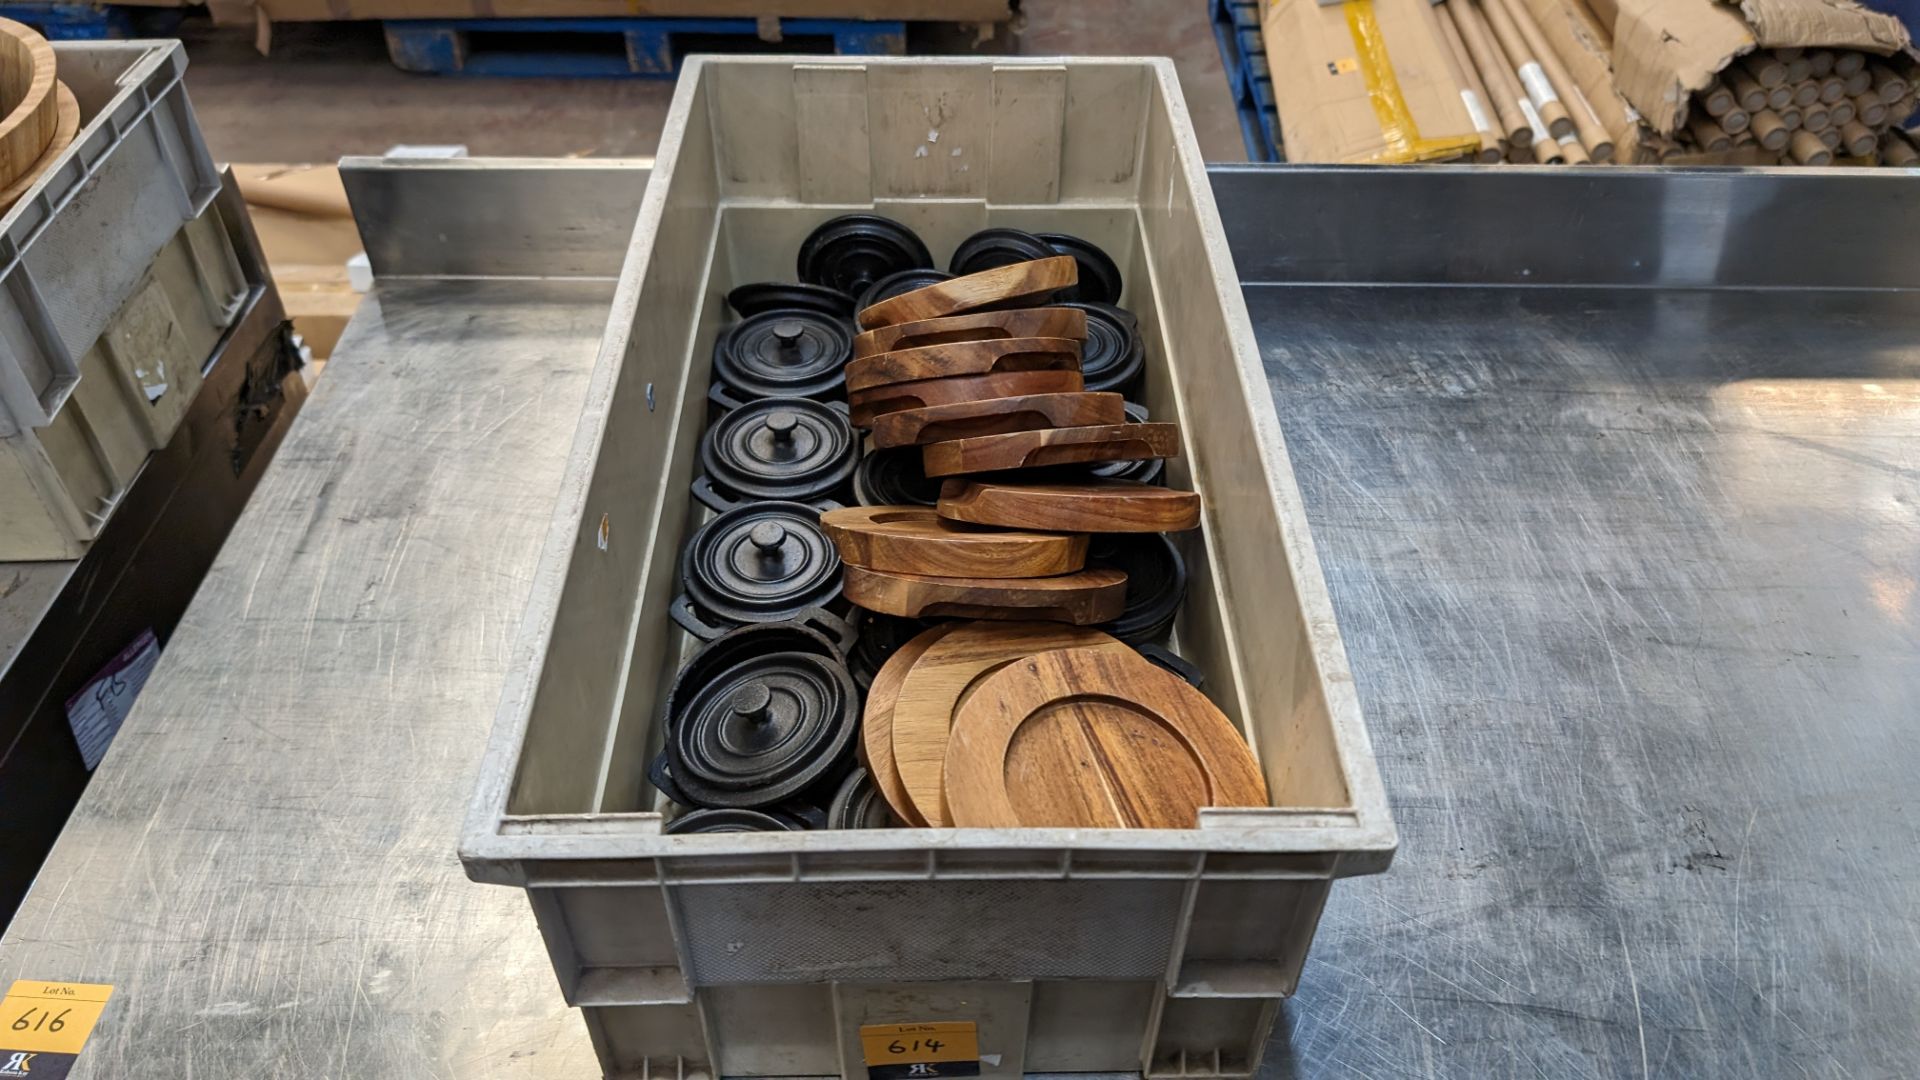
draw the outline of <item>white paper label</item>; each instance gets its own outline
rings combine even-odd
[[[1540,115],[1531,102],[1523,98],[1516,102],[1528,122],[1536,141],[1549,141],[1552,137]]]
[[[1558,96],[1540,65],[1536,61],[1520,66],[1519,73],[1530,98],[1539,107],[1560,101]]]
[[[1460,89],[1460,95],[1474,125],[1476,131],[1490,135],[1494,133],[1494,128],[1489,117],[1474,91],[1467,89]]]
[[[144,631],[116,656],[83,688],[65,702],[65,711],[86,767],[90,771],[96,768],[151,673],[160,653],[154,633],[149,629]]]

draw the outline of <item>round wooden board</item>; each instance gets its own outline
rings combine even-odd
[[[40,162],[60,125],[60,105],[56,87],[56,58],[53,49],[41,35],[15,20],[0,18],[0,104],[7,109],[0,119],[0,184],[10,186]]]
[[[1084,392],[1084,381],[1078,370],[1011,372],[937,379],[887,385],[848,394],[852,424],[870,428],[878,417],[896,411],[950,404],[1020,396]]]
[[[944,518],[984,525],[1069,532],[1148,533],[1184,531],[1198,527],[1202,502],[1196,493],[1127,481],[1092,481],[1075,484],[1025,484],[985,482],[956,479],[944,483],[937,512]]]
[[[875,570],[941,577],[1011,579],[1040,578],[1076,572],[1085,566],[1088,536],[996,529],[948,521],[931,508],[919,506],[858,506],[828,511],[821,516],[821,528],[834,543],[844,564]]]
[[[1170,423],[1127,423],[1098,426],[1033,430],[923,445],[924,474],[936,477],[1082,463],[1141,460],[1172,457],[1179,453],[1178,426]]]
[[[889,720],[892,762],[909,801],[928,826],[949,825],[943,795],[944,763],[954,714],[976,685],[1002,667],[1039,652],[1068,648],[1111,648],[1125,651],[1127,647],[1103,632],[1047,623],[957,623],[913,661],[896,693]]]
[[[1125,422],[1124,399],[1119,393],[1060,393],[1001,398],[892,412],[874,419],[873,438],[875,446],[882,449],[1048,428],[1106,425]]]
[[[1052,577],[1021,579],[956,578],[879,571],[853,566],[843,566],[843,593],[849,601],[867,610],[913,618],[948,617],[995,620],[1043,620],[1084,626],[1112,621],[1124,613],[1126,597],[1126,573],[1108,568],[1094,568]]]
[[[853,356],[857,359],[889,352],[949,343],[1014,338],[1066,338],[1083,341],[1087,338],[1086,313],[1080,309],[1061,307],[1043,307],[970,313],[908,323],[866,331],[855,336]]]
[[[940,378],[1038,370],[1080,370],[1081,343],[1069,338],[1021,338],[944,344],[890,352],[852,361],[846,365],[846,387],[850,393],[886,385]]]
[[[943,791],[949,820],[957,827],[1018,828],[1022,827],[1191,829],[1202,806],[1268,806],[1267,788],[1254,755],[1234,725],[1202,693],[1128,649],[1071,649],[1039,653],[1010,663],[977,684],[955,712],[944,759]]]
[[[6,186],[0,189],[0,214],[13,206],[54,163],[71,144],[79,129],[81,121],[79,104],[69,88],[62,82],[55,87],[58,106],[58,126],[41,159]]]
[[[863,713],[861,755],[876,788],[895,813],[910,826],[924,827],[929,824],[914,806],[901,779],[895,760],[892,741],[893,721],[897,700],[909,671],[930,647],[964,624],[950,623],[929,628],[902,645],[881,667],[869,688]]]
[[[1050,297],[1055,291],[1078,283],[1077,262],[1070,256],[1060,256],[1011,264],[927,286],[875,304],[858,313],[860,328],[871,329],[971,312],[989,306]]]

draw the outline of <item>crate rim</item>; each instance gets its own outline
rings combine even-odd
[[[1066,850],[1208,855],[1331,855],[1330,878],[1380,872],[1390,864],[1399,840],[1339,632],[1306,637],[1319,674],[1350,805],[1334,810],[1278,807],[1204,810],[1201,827],[1189,830],[951,829],[665,835],[660,813],[513,815],[507,810],[574,547],[589,514],[586,498],[617,377],[625,361],[626,335],[612,332],[631,323],[654,252],[652,240],[666,209],[668,190],[701,79],[708,66],[1001,67],[1139,66],[1153,78],[1178,128],[1193,129],[1174,62],[1165,56],[837,57],[791,54],[688,56],[675,86],[648,186],[634,225],[570,451],[568,467],[513,650],[457,849],[470,879],[486,883],[527,884],[527,865],[639,860],[749,859],[794,860],[896,850],[975,853]],[[1238,375],[1253,407],[1270,497],[1291,541],[1283,553],[1295,578],[1303,618],[1310,626],[1336,627],[1333,605],[1297,492],[1284,499],[1295,478],[1221,220],[1197,146],[1191,138],[1176,141],[1176,155],[1213,248],[1214,288],[1221,298]],[[1207,827],[1215,819],[1260,819],[1260,824]],[[1299,817],[1344,819],[1301,827]],[[538,821],[545,827],[517,833],[514,824]],[[1236,673],[1248,658],[1235,656]]]

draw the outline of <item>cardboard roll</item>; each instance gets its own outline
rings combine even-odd
[[[962,314],[864,331],[854,338],[854,356],[855,360],[890,352],[958,342],[1000,340],[1011,338],[1068,338],[1083,342],[1087,334],[1087,313],[1079,309],[1064,307],[1042,307]]]
[[[1048,483],[992,482],[958,479],[945,481],[937,508],[943,518],[981,525],[1066,532],[1151,533],[1182,531],[1199,526],[1201,503],[1198,494],[1125,481],[1089,481],[1077,483]]]
[[[895,384],[933,379],[1031,371],[1078,371],[1080,367],[1080,343],[1070,338],[1020,338],[942,344],[885,353],[854,360],[845,369],[846,386],[850,394]]]
[[[1089,548],[1088,565],[1123,572],[1127,582],[1123,611],[1103,627],[1130,645],[1165,639],[1179,613],[1188,591],[1188,574],[1184,559],[1167,536],[1151,533],[1108,534],[1095,537]]]
[[[692,657],[676,678],[666,702],[665,738],[671,781],[684,803],[691,806],[765,809],[814,793],[823,803],[851,768],[859,716],[859,695],[837,644],[823,633],[796,623],[776,623],[743,628],[718,638]]]
[[[898,271],[876,281],[860,292],[856,300],[855,313],[888,299],[932,285],[951,280],[952,274],[929,266]]]
[[[763,282],[737,286],[726,295],[727,303],[740,317],[749,317],[773,311],[788,310],[804,310],[838,319],[851,320],[855,312],[855,297],[836,289],[804,283]]]
[[[747,500],[780,500],[813,504],[838,497],[845,490],[859,460],[860,441],[841,406],[802,398],[771,398],[747,404],[721,415],[705,431],[698,450],[703,475],[694,481],[693,493],[705,506],[720,512]]]
[[[883,699],[878,710],[870,694],[863,740],[870,760],[886,759],[897,781],[881,790],[903,819],[915,824],[938,827],[951,825],[944,788],[945,758],[955,713],[982,680],[1006,665],[1039,652],[1064,648],[1108,648],[1125,650],[1125,646],[1100,631],[1043,622],[948,623],[915,639],[916,654],[895,661],[876,683],[876,694],[890,689],[891,699]],[[885,748],[875,745],[884,734]]]
[[[853,490],[855,501],[865,506],[913,505],[931,507],[937,502],[941,481],[926,478],[923,471],[920,452],[914,448],[875,450],[862,458],[854,473]]]
[[[1195,828],[1201,807],[1268,806],[1267,788],[1257,762],[1236,727],[1199,691],[1126,649],[1072,648],[1043,652],[1011,662],[979,683],[956,712],[944,759],[943,791],[952,823],[958,827],[1015,828]]]
[[[1126,575],[1109,568],[1090,569],[1052,577],[1021,579],[961,578],[907,574],[847,567],[845,571],[845,594],[853,604],[871,611],[911,618],[945,617],[991,620],[1041,620],[1080,625],[1104,624],[1121,616],[1126,606]]]
[[[851,358],[852,330],[843,320],[808,310],[774,310],[746,318],[721,333],[714,345],[711,398],[726,409],[769,397],[835,398],[843,392],[845,363]]]
[[[1130,398],[1139,394],[1145,365],[1145,349],[1135,316],[1131,313],[1108,304],[1088,303],[1062,304],[1071,310],[1081,311],[1086,321],[1087,331],[1082,351],[1082,371],[1089,390],[1118,392]]]
[[[928,629],[930,624],[922,620],[902,618],[855,609],[856,617],[853,622],[856,637],[848,652],[848,664],[857,684],[865,691],[870,690],[878,674],[889,659],[916,636]]]
[[[875,418],[872,428],[874,445],[884,448],[911,446],[1021,431],[1124,423],[1124,400],[1115,393],[1059,393],[1002,398],[893,412]]]
[[[1037,370],[932,379],[883,385],[849,394],[852,421],[857,427],[870,428],[878,417],[892,412],[966,402],[1033,395],[1083,392],[1084,384],[1079,372],[1068,370]]]
[[[1058,253],[1045,241],[1027,231],[1011,228],[987,228],[972,234],[957,246],[949,261],[948,270],[955,276],[968,275],[1008,265],[1052,257]]]
[[[851,214],[834,218],[817,227],[803,242],[797,254],[797,275],[802,282],[829,287],[856,296],[871,284],[891,274],[911,269],[932,267],[934,263],[924,243],[910,228],[889,218],[870,214]]]
[[[1111,305],[1118,304],[1123,294],[1123,278],[1115,261],[1100,247],[1077,236],[1059,233],[1040,233],[1035,236],[1048,244],[1055,254],[1072,256],[1077,262],[1078,283],[1057,294],[1061,300]]]
[[[945,477],[965,474],[1114,461],[1128,461],[1176,456],[1179,451],[1178,428],[1171,424],[1122,424],[1031,430],[923,445],[923,469],[929,477]]]
[[[673,619],[693,635],[707,641],[741,625],[787,621],[813,609],[838,607],[841,593],[841,564],[835,548],[819,526],[819,510],[798,502],[746,502],[717,515],[699,528],[682,548],[680,570],[683,592],[669,608]],[[851,642],[852,629],[836,625],[834,634]]]
[[[856,768],[847,777],[835,795],[828,810],[827,828],[836,830],[857,829],[880,829],[897,827],[900,823],[878,791],[868,771],[863,768]]]
[[[827,511],[821,518],[822,529],[835,544],[843,564],[874,570],[941,577],[1036,578],[1072,573],[1084,567],[1088,540],[1086,536],[986,528],[944,519],[932,508],[913,506],[864,506]]]
[[[1000,305],[1043,302],[1060,289],[1077,283],[1077,265],[1071,257],[1057,256],[1028,262],[1016,263],[938,283],[873,304],[857,313],[860,326],[867,329],[964,313]]]
[[[699,809],[679,816],[664,829],[667,835],[689,835],[730,833],[791,831],[797,827],[794,822],[757,811],[741,809]]]

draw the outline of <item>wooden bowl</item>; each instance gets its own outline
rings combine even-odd
[[[59,96],[56,92],[56,59],[50,45],[38,33],[16,21],[0,18],[0,111],[0,185],[10,185],[40,161],[59,127]]]
[[[10,183],[0,189],[0,215],[10,209],[53,164],[58,157],[71,145],[81,125],[81,114],[77,100],[64,83],[57,83],[58,125],[53,137],[39,159]]]

